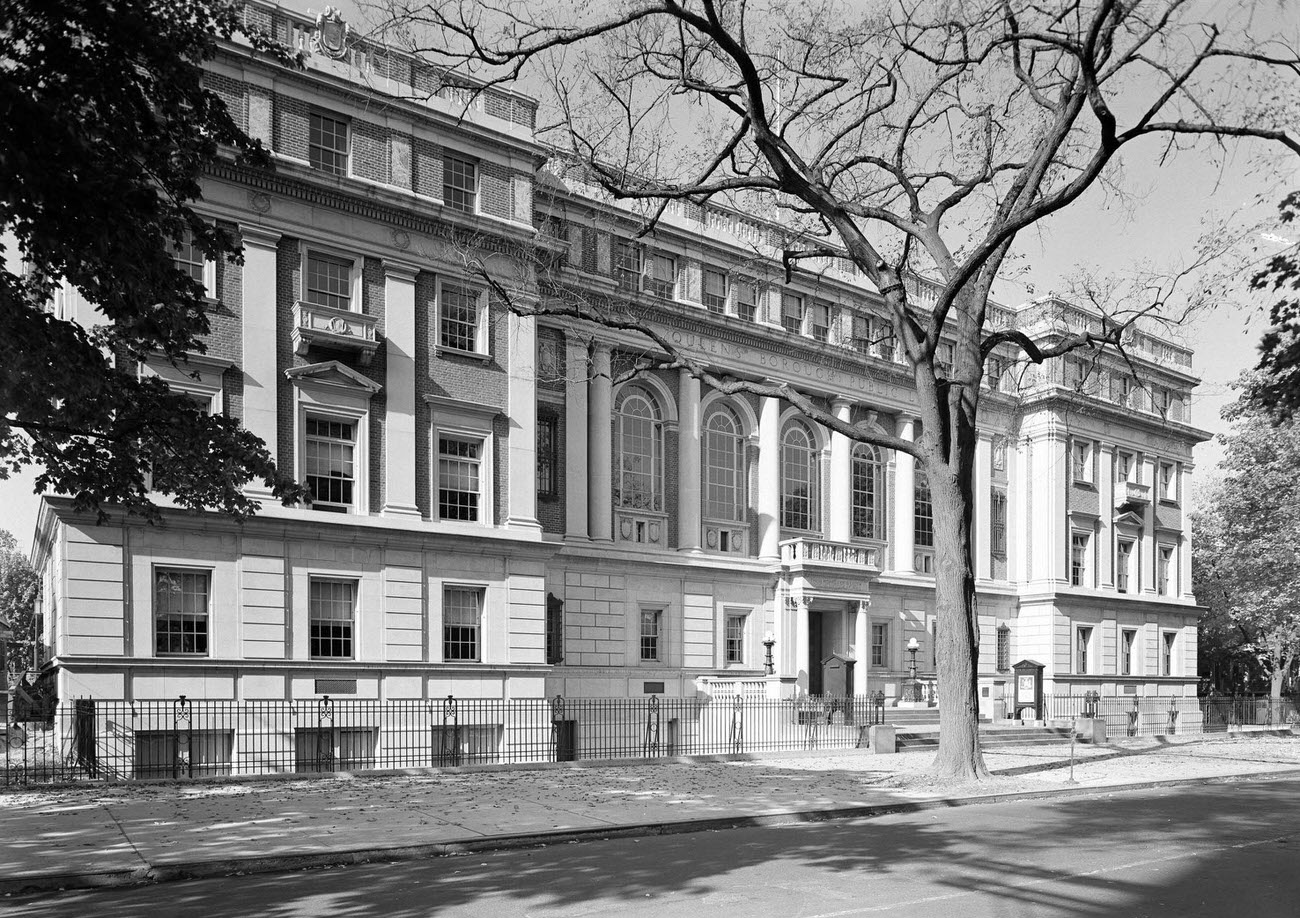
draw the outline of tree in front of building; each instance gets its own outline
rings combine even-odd
[[[241,6],[216,0],[10,0],[0,6],[0,364],[0,478],[28,465],[38,469],[37,489],[70,495],[82,510],[114,504],[157,519],[150,492],[160,492],[187,508],[211,508],[242,516],[257,509],[242,487],[257,480],[287,502],[303,492],[279,473],[265,444],[225,415],[212,415],[184,394],[136,371],[145,359],[166,360],[185,370],[186,352],[204,352],[203,337],[210,329],[204,262],[239,256],[237,242],[228,231],[204,221],[194,210],[204,169],[226,150],[245,162],[269,167],[269,154],[245,135],[217,94],[203,85],[201,64],[215,52],[217,40],[244,32],[256,50],[291,64],[296,58],[245,25]],[[94,306],[94,322],[69,321],[63,294],[69,289]]]
[[[17,675],[32,666],[34,649],[40,638],[37,632],[36,605],[39,583],[38,574],[31,566],[27,556],[18,550],[16,539],[7,530],[0,530],[0,623],[7,624],[13,636],[9,641],[4,678],[9,682],[16,681]]]
[[[1259,373],[1254,377],[1246,395],[1255,406],[1288,418],[1300,413],[1300,242],[1292,242],[1284,250],[1273,255],[1262,269],[1252,279],[1251,287],[1277,296],[1269,311],[1270,325],[1260,344]],[[1280,219],[1284,226],[1293,227],[1300,215],[1300,190],[1288,195],[1280,204]]]
[[[1261,138],[1300,153],[1283,101],[1297,87],[1296,51],[1250,31],[1252,19],[1241,10],[1174,0],[1128,3],[975,2],[958,4],[879,4],[642,0],[607,5],[473,1],[380,0],[391,40],[447,68],[502,82],[525,80],[530,92],[549,86],[549,139],[611,197],[639,205],[649,233],[666,207],[719,201],[791,227],[780,254],[789,272],[814,269],[821,258],[847,259],[879,292],[893,336],[912,369],[920,424],[915,441],[840,420],[794,387],[712,373],[706,357],[651,337],[663,365],[683,367],[717,390],[782,397],[834,432],[913,455],[933,497],[941,732],[935,771],[961,777],[987,776],[978,739],[978,630],[972,545],[974,460],[984,365],[997,353],[1035,364],[1074,351],[1121,347],[1128,328],[1141,317],[1159,315],[1172,300],[1169,284],[1149,284],[1122,304],[1098,295],[1099,319],[1041,340],[991,322],[990,292],[1022,233],[1063,222],[1082,195],[1123,187],[1123,156],[1168,157],[1202,139]],[[618,327],[646,326],[616,304],[602,310],[545,298],[532,312],[572,316]],[[938,281],[932,300],[908,292],[914,274]]]
[[[1231,623],[1237,632],[1242,650],[1252,655],[1269,679],[1272,697],[1279,698],[1300,657],[1300,423],[1255,408],[1245,397],[1227,410],[1234,423],[1230,433],[1221,437],[1227,452],[1220,466],[1224,476],[1205,494],[1204,508],[1194,518],[1193,570],[1195,594],[1213,617]]]

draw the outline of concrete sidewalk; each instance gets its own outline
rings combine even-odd
[[[578,840],[849,817],[1033,796],[1095,793],[1097,789],[1300,775],[1300,736],[1240,733],[1226,737],[1143,738],[1109,745],[1075,747],[1074,785],[1069,784],[1069,743],[986,753],[993,780],[963,784],[941,782],[926,774],[933,750],[878,757],[863,751],[786,753],[741,759],[625,765],[596,764],[391,775],[334,776],[314,779],[90,785],[0,794],[0,893],[6,894],[399,859]]]

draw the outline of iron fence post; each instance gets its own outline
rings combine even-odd
[[[184,769],[186,778],[193,778],[193,748],[192,705],[182,693],[173,705],[173,742],[172,773],[173,779],[180,778],[180,771]]]
[[[660,733],[659,712],[659,699],[657,695],[652,695],[648,701],[645,728],[645,733],[643,741],[643,757],[657,756],[659,752],[659,737]]]
[[[738,691],[733,700],[733,708],[731,728],[731,750],[735,755],[743,752],[743,698]]]
[[[333,738],[334,705],[329,696],[325,695],[318,703],[318,721],[316,739],[316,749],[315,764],[318,771],[325,770],[334,771]]]

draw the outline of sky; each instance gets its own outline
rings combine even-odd
[[[1276,203],[1288,189],[1300,187],[1300,166],[1288,164],[1259,170],[1247,154],[1240,154],[1219,165],[1204,158],[1184,155],[1164,166],[1157,165],[1158,151],[1137,149],[1126,161],[1128,179],[1137,194],[1135,207],[1114,207],[1097,189],[1089,192],[1032,237],[1022,236],[1018,244],[1028,263],[1023,280],[1039,295],[1063,287],[1062,280],[1080,267],[1115,275],[1133,266],[1135,254],[1157,265],[1174,265],[1190,257],[1206,215],[1242,212],[1277,236],[1294,241],[1300,228],[1268,223],[1276,217]],[[1193,368],[1202,381],[1193,394],[1191,422],[1214,435],[1228,430],[1218,411],[1235,397],[1229,385],[1242,371],[1255,365],[1258,341],[1267,324],[1262,300],[1246,295],[1246,276],[1240,279],[1241,296],[1195,317],[1182,331],[1182,343],[1194,349]],[[30,548],[39,500],[33,493],[35,473],[28,472],[0,482],[0,528],[11,531],[24,549]],[[1195,448],[1196,480],[1203,482],[1214,474],[1223,449],[1212,440]],[[1000,299],[1013,303],[1032,294],[1009,283],[1000,292]],[[1261,238],[1261,255],[1280,249],[1283,244]]]

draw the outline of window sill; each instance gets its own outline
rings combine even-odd
[[[488,363],[491,359],[491,354],[474,351],[468,351],[439,345],[435,349],[435,353],[441,357],[456,357],[468,359],[483,363]]]
[[[1074,486],[1083,488],[1094,491],[1097,490],[1097,485],[1091,480],[1075,478],[1072,482]]]

